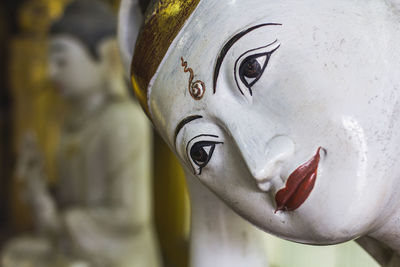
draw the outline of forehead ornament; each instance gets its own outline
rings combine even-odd
[[[145,21],[139,34],[136,44],[131,67],[131,78],[134,91],[138,99],[146,113],[150,117],[148,102],[149,91],[152,85],[151,83],[155,76],[162,62],[172,43],[184,26],[185,23],[195,10],[201,0],[158,0],[151,4],[145,17]],[[202,91],[204,91],[204,84],[194,82],[193,86],[193,97],[200,97]]]
[[[204,82],[198,80],[194,82],[193,81],[194,77],[194,73],[192,69],[187,67],[187,63],[181,56],[181,60],[182,62],[181,64],[183,68],[184,66],[184,73],[189,72],[190,74],[188,86],[188,90],[193,99],[198,100],[199,100],[203,97],[206,88]]]

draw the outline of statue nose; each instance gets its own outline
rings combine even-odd
[[[248,169],[255,181],[258,187],[263,191],[269,191],[271,187],[281,180],[281,170],[283,163],[295,152],[295,145],[291,138],[283,135],[277,135],[265,140],[264,143],[257,146],[249,146],[249,144],[243,143],[237,143],[238,146],[243,159]]]
[[[268,140],[264,146],[257,152],[250,153],[245,161],[252,175],[256,180],[257,182],[262,183],[267,182],[273,179],[279,175],[282,164],[289,156],[293,154],[295,149],[295,145],[293,141],[289,137],[282,135],[277,135]]]
[[[230,105],[228,100],[225,106],[221,107],[215,115],[224,123],[224,127],[230,134],[237,148],[244,163],[252,177],[255,181],[260,189],[264,191],[268,191],[270,187],[280,176],[281,168],[283,164],[295,151],[295,142],[287,135],[279,133],[284,127],[280,126],[279,119],[272,116],[262,116],[257,111],[245,110],[243,108],[237,109],[237,105]],[[236,116],[231,116],[233,112]]]

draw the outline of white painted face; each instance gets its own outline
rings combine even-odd
[[[400,203],[400,166],[397,162],[400,158],[400,89],[400,55],[397,47],[400,42],[399,18],[384,1],[373,0],[365,1],[350,0],[324,1],[314,0],[292,1],[273,1],[257,0],[235,1],[203,0],[184,28],[176,38],[155,77],[150,93],[150,110],[156,127],[179,156],[184,166],[231,207],[245,218],[267,231],[290,240],[316,244],[331,244],[349,240],[379,227]],[[275,195],[282,188],[292,172],[315,155],[318,147],[322,147],[314,188],[301,206],[291,211],[276,211]],[[188,68],[193,70],[193,82],[200,80],[206,85],[204,95],[199,101],[191,96],[188,87],[190,74]],[[301,198],[301,191],[294,191],[292,198]],[[180,58],[187,62],[186,73]]]
[[[101,61],[97,61],[90,55],[88,50],[81,42],[74,38],[69,36],[55,36],[50,39],[49,48],[49,74],[50,78],[54,83],[56,87],[64,97],[74,99],[80,98],[83,96],[91,94],[94,90],[98,90],[104,87],[104,78],[105,80],[104,65]]]

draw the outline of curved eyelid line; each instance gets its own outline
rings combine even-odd
[[[186,156],[189,160],[190,158],[188,152],[188,148],[190,143],[195,139],[199,137],[211,137],[218,138],[220,137],[216,135],[206,134],[201,134],[199,135],[198,135],[194,137],[190,140],[188,142],[185,149]],[[195,169],[192,164],[189,165],[191,165],[194,172],[194,174],[196,170]],[[223,142],[217,142],[215,143],[222,144],[223,144]]]
[[[181,129],[187,124],[195,120],[203,118],[203,116],[199,115],[191,115],[181,120],[178,124],[175,129],[174,136],[174,145],[176,149],[176,143],[177,137]]]
[[[264,49],[278,42],[277,38],[275,41],[265,46],[249,50],[240,55],[238,59],[236,61],[234,67],[234,76],[236,84],[241,94],[244,95],[244,94],[239,85],[236,74],[237,66],[239,61],[246,55],[257,50]],[[252,55],[248,56],[250,57],[265,56],[267,56],[267,58],[262,69],[262,73],[264,72],[266,68],[271,55],[280,47],[280,44],[272,50],[267,52],[259,53]],[[252,82],[249,86],[245,86],[250,90],[250,95],[252,95],[252,91],[251,86],[255,84],[261,77],[263,75],[261,75],[253,81]]]
[[[216,92],[216,88],[219,72],[223,61],[227,53],[234,44],[235,43],[244,36],[250,32],[264,26],[282,26],[282,24],[280,23],[262,23],[264,24],[259,24],[246,29],[238,33],[228,40],[220,51],[217,61],[214,68],[213,87],[213,94],[217,93]]]

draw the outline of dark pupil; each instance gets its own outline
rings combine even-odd
[[[204,149],[203,147],[200,147],[194,146],[191,152],[192,159],[197,162],[202,163],[207,162],[208,158],[208,154],[207,153]]]
[[[242,65],[241,68],[240,72],[246,77],[251,78],[256,78],[261,74],[262,70],[262,68],[256,59],[257,58],[250,58],[245,60]]]

